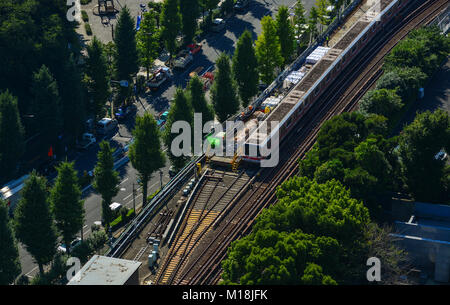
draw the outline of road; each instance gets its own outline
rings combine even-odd
[[[275,1],[253,0],[243,13],[234,15],[226,20],[226,29],[219,33],[208,33],[201,42],[202,46],[202,53],[194,55],[194,61],[185,71],[175,71],[172,82],[164,84],[158,91],[147,96],[140,96],[136,104],[137,110],[136,114],[141,115],[147,111],[155,115],[168,109],[177,86],[185,87],[189,78],[189,73],[199,67],[203,67],[203,71],[214,68],[214,62],[222,51],[232,56],[236,42],[245,29],[250,30],[255,40],[261,32],[260,20],[267,15],[276,16],[278,6],[284,5],[290,7],[295,4],[296,0],[283,0]],[[133,200],[132,191],[134,182],[137,193],[135,198],[137,207],[142,206],[142,190],[137,183],[137,172],[130,163],[119,169],[120,181],[118,196],[114,197],[113,202],[118,202],[129,208],[133,208]],[[83,230],[84,238],[90,234],[92,223],[101,220],[101,197],[90,187],[83,191],[83,195],[85,211],[85,224]],[[75,160],[75,166],[78,172],[89,171],[93,169],[97,160],[98,145],[94,145],[87,152],[77,154],[68,160]],[[134,125],[134,117],[129,119],[123,124],[119,124],[118,132],[109,139],[112,146],[123,146],[131,140],[131,136]],[[95,35],[105,42],[111,41],[111,29],[107,26],[101,24],[100,17],[92,15],[92,9],[87,10],[89,16],[92,29]],[[23,274],[32,277],[38,272],[37,266],[30,255],[24,250],[23,246],[19,244],[19,251]],[[136,18],[141,1],[131,0],[120,0],[121,4],[129,7],[132,15]],[[160,188],[160,175],[157,171],[148,184],[148,195]],[[163,173],[163,186],[170,180],[168,173],[170,165],[168,160],[165,167],[161,169]],[[315,1],[314,0],[304,0],[303,3],[308,13]],[[116,19],[110,19],[110,25],[115,23]]]

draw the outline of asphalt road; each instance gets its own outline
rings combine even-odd
[[[175,71],[171,82],[166,82],[158,91],[147,96],[141,96],[136,103],[137,115],[149,112],[155,115],[168,109],[177,86],[185,87],[189,78],[189,73],[199,67],[203,67],[203,71],[213,69],[215,61],[221,52],[233,54],[236,42],[245,29],[251,30],[254,40],[261,32],[260,20],[267,15],[276,16],[278,6],[284,5],[290,7],[295,4],[296,0],[283,0],[275,1],[253,0],[244,12],[232,16],[226,20],[226,29],[219,33],[208,33],[201,42],[202,46],[202,53],[194,55],[194,60],[185,71]],[[135,200],[137,208],[142,205],[142,191],[137,182],[137,172],[132,166],[130,161],[124,166],[118,170],[121,178],[119,194],[112,200],[129,208],[133,208],[133,200],[132,191],[134,182],[137,193]],[[86,237],[90,234],[92,223],[101,220],[101,197],[92,188],[88,188],[83,191],[83,198],[85,202],[85,222],[82,234]],[[89,171],[93,169],[97,160],[98,145],[96,144],[83,153],[78,153],[68,160],[75,160],[75,167],[81,174],[84,170]],[[131,134],[134,127],[134,116],[122,124],[119,124],[118,132],[107,137],[113,147],[126,145],[131,139]],[[107,26],[101,24],[100,17],[92,15],[92,9],[82,8],[88,12],[92,29],[95,35],[105,42],[111,41],[111,29]],[[33,277],[38,271],[37,267],[32,258],[20,244],[19,251],[23,274]],[[132,14],[136,19],[141,1],[131,0],[121,0],[120,3],[129,7]],[[157,171],[148,184],[148,195],[160,188],[160,175]],[[168,173],[170,165],[168,160],[165,167],[161,169],[163,173],[163,186],[170,180]],[[305,0],[303,2],[308,12],[314,4],[314,0]],[[115,23],[116,19],[109,19],[110,25]]]

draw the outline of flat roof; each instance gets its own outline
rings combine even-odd
[[[142,263],[140,262],[109,257],[97,255],[94,255],[70,281],[67,285],[123,285],[138,269]]]

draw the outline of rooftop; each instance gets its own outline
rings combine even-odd
[[[140,262],[128,260],[113,258],[104,256],[94,255],[70,281],[67,285],[124,285],[129,279],[138,269],[142,263]]]

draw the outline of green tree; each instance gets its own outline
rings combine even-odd
[[[120,12],[116,28],[115,29],[114,40],[117,52],[116,53],[115,63],[117,76],[116,76],[117,80],[127,80],[130,84],[134,74],[138,73],[139,67],[139,59],[136,40],[135,24],[133,18],[131,17],[129,9],[125,6]],[[120,93],[121,98],[126,98],[131,91],[129,86],[128,88],[121,87]]]
[[[406,184],[409,190],[416,200],[438,202],[449,200],[449,192],[447,183],[449,174],[445,169],[445,160],[436,159],[435,156],[441,149],[450,152],[450,119],[448,113],[442,110],[436,110],[434,113],[428,111],[418,114],[413,122],[409,125],[405,127],[399,137],[399,150]]]
[[[231,74],[230,60],[228,56],[223,52],[219,57],[216,62],[217,70],[215,73],[214,82],[211,89],[211,97],[213,106],[216,113],[218,117],[221,123],[231,115],[236,113],[239,108],[239,101],[237,95],[237,86]]]
[[[364,113],[372,113],[382,115],[386,117],[391,119],[401,110],[404,105],[401,99],[397,94],[395,89],[376,89],[368,92],[361,100],[359,104],[359,110]]]
[[[76,63],[73,55],[71,55],[65,63],[63,67],[64,75],[60,77],[59,84],[61,100],[61,112],[63,120],[63,129],[65,133],[70,139],[71,143],[74,143],[77,136],[83,131],[86,112],[86,93],[82,81],[82,73],[77,63]],[[62,153],[61,148],[60,153]]]
[[[15,230],[17,239],[25,246],[27,251],[33,256],[39,267],[40,275],[44,274],[43,266],[51,261],[56,251],[56,231],[53,222],[53,215],[51,214],[46,183],[47,184],[46,178],[38,176],[34,170],[25,182],[22,192],[22,196],[15,210]]]
[[[0,285],[7,285],[13,282],[17,276],[21,273],[21,268],[17,243],[14,237],[8,218],[7,211],[8,209],[5,202],[2,200],[0,200],[0,242],[1,246],[0,257]]]
[[[77,174],[74,168],[74,163],[64,162],[57,167],[58,175],[56,179],[50,195],[50,200],[53,213],[56,221],[56,225],[60,232],[67,249],[67,254],[70,254],[70,244],[80,230],[82,229],[84,216],[84,203],[81,199],[81,191],[78,182]]]
[[[275,21],[270,16],[266,16],[261,19],[262,31],[255,43],[256,56],[257,56],[262,81],[267,84],[270,84],[273,80],[275,76],[274,70],[282,65],[283,59],[281,53],[280,41],[277,35],[277,30]]]
[[[48,150],[50,145],[54,144],[60,132],[62,124],[61,115],[61,103],[57,84],[49,70],[46,66],[42,66],[39,71],[33,75],[33,83],[31,91],[34,97],[33,99],[32,114],[35,118],[33,125],[36,131],[41,134],[43,141],[43,148]]]
[[[159,29],[160,27],[160,18],[162,10],[163,3],[161,2],[149,2],[148,5],[149,9],[153,11],[155,13],[154,15],[156,23],[157,28]]]
[[[306,15],[306,11],[302,2],[302,0],[298,0],[295,5],[294,9],[293,26],[294,24],[295,34],[297,37],[297,39],[301,39],[300,38],[305,31],[305,27],[307,24]]]
[[[317,8],[318,18],[318,20],[320,24],[320,33],[324,32],[323,31],[323,26],[327,25],[329,21],[328,15],[327,8],[329,5],[329,4],[328,0],[316,0],[316,2],[315,4]]]
[[[21,123],[17,102],[17,98],[13,96],[7,91],[0,94],[0,174],[0,181],[4,181],[11,178],[15,174],[17,163],[23,154],[25,146],[24,139],[24,130]]]
[[[149,71],[158,55],[158,48],[159,32],[156,27],[156,15],[154,11],[149,11],[151,12],[144,13],[143,18],[140,29],[136,34],[137,44],[138,49],[142,65],[146,68],[147,74],[147,81],[149,78]]]
[[[106,101],[108,100],[110,93],[109,75],[108,70],[108,65],[105,48],[101,41],[100,42],[95,35],[91,42],[87,47],[87,55],[85,69],[87,79],[86,80],[88,90],[92,99],[91,109],[97,118],[102,116]]]
[[[264,210],[258,217],[252,231],[248,236],[232,243],[227,256],[222,265],[224,271],[222,276],[226,284],[260,285],[265,284],[324,284],[349,283],[364,279],[365,271],[360,268],[366,261],[365,230],[370,221],[368,211],[360,201],[351,198],[350,192],[335,180],[320,184],[305,177],[294,177],[283,183],[277,190],[278,203]]]
[[[214,110],[211,105],[207,102],[203,88],[203,84],[198,76],[194,76],[189,82],[187,89],[188,89],[188,98],[193,108],[194,113],[202,113],[202,122],[214,121]]]
[[[198,0],[183,0],[179,2],[182,25],[182,31],[184,35],[184,39],[185,43],[191,43],[194,37],[197,27],[197,20],[199,12],[199,5]]]
[[[294,49],[294,30],[291,23],[288,9],[286,6],[280,6],[276,18],[276,22],[277,34],[280,42],[280,46],[281,54],[283,58],[283,64],[286,65],[290,62]]]
[[[395,89],[397,93],[405,103],[410,102],[416,100],[418,93],[419,88],[423,87],[427,79],[427,75],[421,71],[419,67],[406,67],[402,68],[396,68],[386,72],[380,77],[376,84],[376,89]]]
[[[93,187],[101,194],[102,198],[102,218],[105,224],[105,227],[109,227],[109,223],[111,222],[113,217],[112,212],[109,206],[111,204],[113,197],[117,195],[119,189],[118,188],[119,179],[117,171],[114,170],[114,162],[112,154],[113,152],[108,142],[102,141],[100,144],[100,150],[97,156],[98,160],[96,165],[94,169],[94,178]]]
[[[185,93],[181,88],[177,88],[174,99],[171,106],[165,127],[163,138],[164,143],[168,149],[168,156],[172,164],[177,170],[182,168],[191,157],[183,154],[179,156],[175,156],[172,152],[173,151],[172,147],[174,139],[178,136],[176,133],[171,133],[172,125],[176,122],[183,121],[188,123],[193,131],[193,108],[188,98]],[[189,144],[189,150],[191,154],[192,140],[193,135],[191,132],[191,143],[183,143],[184,146]],[[180,147],[181,149],[185,147]]]
[[[161,34],[161,39],[163,40],[169,54],[170,59],[171,59],[176,50],[176,38],[182,25],[181,20],[181,15],[179,11],[179,5],[178,0],[165,0],[163,4],[161,16],[161,25],[162,29]]]
[[[147,202],[147,186],[152,174],[165,165],[165,155],[161,149],[160,136],[159,130],[156,122],[152,115],[145,113],[142,117],[138,116],[136,119],[136,124],[133,133],[134,141],[129,149],[129,156],[133,166],[139,173],[139,177],[142,183],[143,195],[143,208]]]
[[[310,12],[308,20],[308,31],[310,35],[309,44],[311,44],[316,36],[317,34],[317,25],[319,18],[319,13],[316,7],[313,6],[310,11]]]
[[[245,30],[237,42],[236,48],[232,60],[232,68],[233,76],[236,81],[242,103],[244,107],[248,106],[251,98],[258,93],[258,84],[259,78],[258,67],[258,63],[254,47],[253,46],[252,37],[250,31]]]

